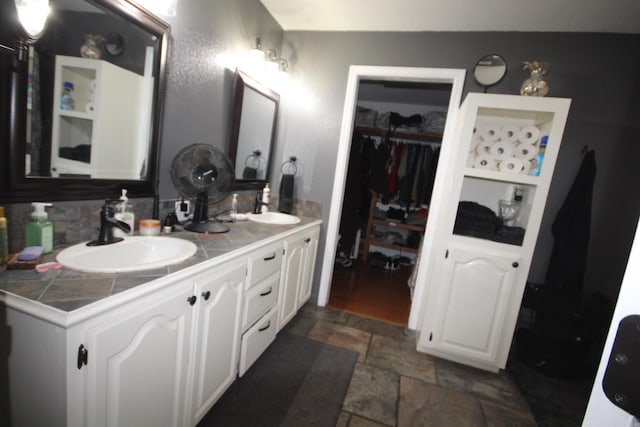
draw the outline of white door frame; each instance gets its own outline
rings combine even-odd
[[[460,104],[466,71],[462,69],[373,66],[351,65],[349,71],[336,164],[332,195],[326,233],[325,247],[320,280],[318,299],[318,305],[324,306],[328,303],[335,259],[346,179],[359,85],[361,80],[372,80],[451,84],[452,88],[442,143],[439,164],[447,164],[443,157],[455,154],[452,133]],[[427,270],[425,261],[429,259],[432,247],[429,239],[425,239],[416,278],[416,282],[408,327],[416,330],[422,306],[421,301],[426,284]],[[426,231],[428,234],[430,220],[428,218]],[[433,188],[439,185],[438,175]],[[432,203],[430,211],[438,208]]]

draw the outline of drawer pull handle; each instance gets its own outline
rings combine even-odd
[[[272,293],[272,286],[270,286],[268,290],[264,292],[259,294],[259,296],[266,296]]]
[[[201,294],[205,301],[206,301],[210,298],[211,294],[211,292],[210,291],[206,291]]]
[[[262,259],[265,261],[269,261],[275,259],[276,255],[275,251],[273,254],[273,255]]]
[[[267,330],[271,325],[271,321],[269,320],[266,326],[263,327],[258,330],[260,332]]]

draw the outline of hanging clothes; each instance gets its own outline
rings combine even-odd
[[[555,241],[546,277],[546,284],[566,295],[579,297],[582,292],[584,274],[586,267],[590,234],[593,185],[595,180],[596,170],[595,152],[591,150],[584,155],[580,169],[552,226],[552,231]]]
[[[391,152],[390,145],[384,142],[381,142],[372,153],[370,173],[369,184],[369,188],[384,201],[388,201],[389,199],[388,185],[389,177],[388,169],[391,158]]]

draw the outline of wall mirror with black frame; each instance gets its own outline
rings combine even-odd
[[[235,180],[234,189],[241,190],[262,189],[269,178],[272,164],[272,154],[275,137],[279,103],[279,95],[238,69],[234,77],[232,130],[228,153],[235,170]]]
[[[129,0],[51,0],[51,10],[46,29],[38,40],[28,45],[24,56],[2,54],[1,63],[0,118],[3,129],[0,142],[2,153],[1,202],[23,202],[35,200],[74,200],[113,197],[125,186],[133,197],[154,197],[157,192],[157,165],[166,79],[165,72],[169,33],[169,25]],[[21,43],[11,39],[12,34],[2,34],[3,43]]]

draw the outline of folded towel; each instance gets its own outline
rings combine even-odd
[[[279,191],[279,197],[278,210],[283,213],[292,213],[293,204],[294,182],[295,174],[283,174],[281,180]]]

